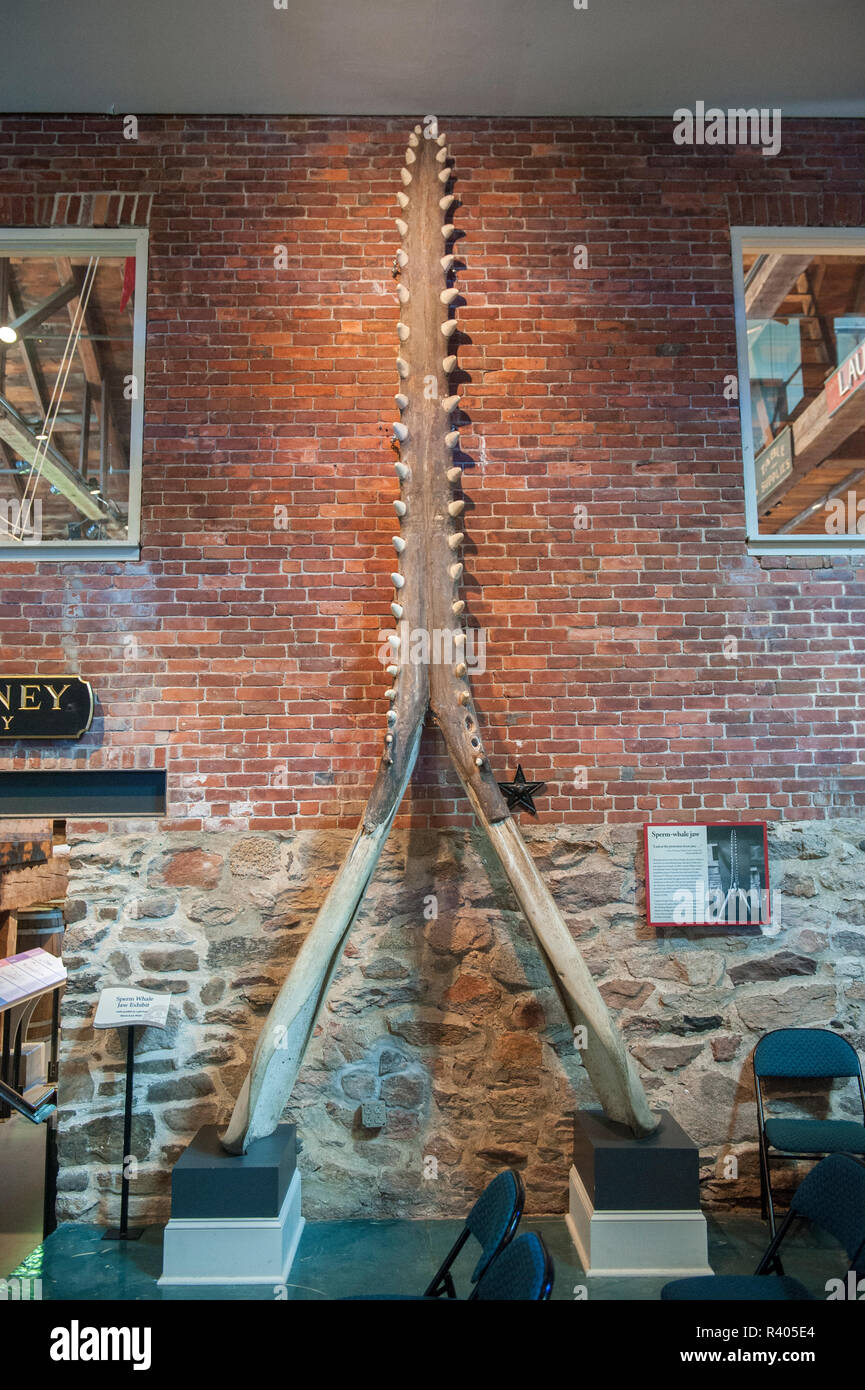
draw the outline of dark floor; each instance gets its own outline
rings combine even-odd
[[[360,1220],[306,1223],[285,1295],[290,1300],[332,1299],[368,1292],[421,1292],[462,1225],[458,1220]],[[127,1243],[102,1241],[103,1228],[77,1224],[62,1225],[11,1273],[42,1280],[41,1299],[202,1300],[274,1300],[273,1286],[209,1288],[158,1287],[156,1281],[161,1271],[162,1227],[150,1226],[139,1241]],[[525,1218],[519,1229],[540,1231],[556,1263],[553,1299],[656,1300],[664,1279],[585,1279],[562,1217]],[[766,1225],[756,1217],[732,1216],[720,1220],[709,1216],[709,1258],[715,1273],[752,1273],[768,1241]],[[785,1272],[796,1276],[823,1299],[825,1280],[843,1274],[847,1261],[828,1240],[802,1230],[785,1241]],[[474,1262],[466,1249],[460,1259],[456,1284],[461,1295]]]

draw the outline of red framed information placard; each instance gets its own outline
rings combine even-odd
[[[687,824],[646,824],[644,828],[647,910],[648,923],[655,926],[762,926],[771,924],[767,826],[762,822],[715,822]]]

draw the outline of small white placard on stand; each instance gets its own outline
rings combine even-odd
[[[116,987],[102,989],[94,1020],[94,1028],[112,1028],[141,1025],[165,1028],[172,995],[168,994],[152,994],[147,991]]]

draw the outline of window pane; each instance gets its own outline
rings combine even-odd
[[[129,540],[131,458],[134,451],[133,409],[139,393],[133,369],[135,290],[135,257],[121,255],[4,252],[0,245],[0,546],[68,543],[90,546],[97,541],[126,544]]]
[[[748,250],[743,256],[751,411],[750,423],[755,461],[756,495],[759,535],[841,537],[865,531],[865,255],[815,250],[818,243],[803,236],[802,251]]]

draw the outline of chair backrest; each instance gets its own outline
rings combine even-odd
[[[508,1300],[545,1301],[550,1298],[554,1277],[553,1263],[541,1237],[534,1233],[526,1233],[511,1241],[492,1262],[478,1283],[476,1295],[478,1301],[503,1301]]]
[[[806,1175],[794,1194],[791,1203],[791,1211],[807,1219],[831,1234],[844,1246],[852,1265],[859,1267],[861,1263],[860,1253],[865,1245],[865,1166],[850,1155],[839,1153],[827,1156]]]
[[[469,1212],[466,1221],[466,1227],[479,1242],[482,1248],[481,1255],[471,1277],[473,1284],[479,1280],[493,1258],[512,1237],[517,1228],[525,1204],[525,1189],[520,1175],[513,1170],[508,1169],[498,1174],[488,1185]]]
[[[799,1078],[814,1077],[856,1077],[862,1073],[857,1052],[846,1039],[829,1030],[803,1028],[774,1030],[763,1036],[755,1048],[753,1061],[755,1076]]]

